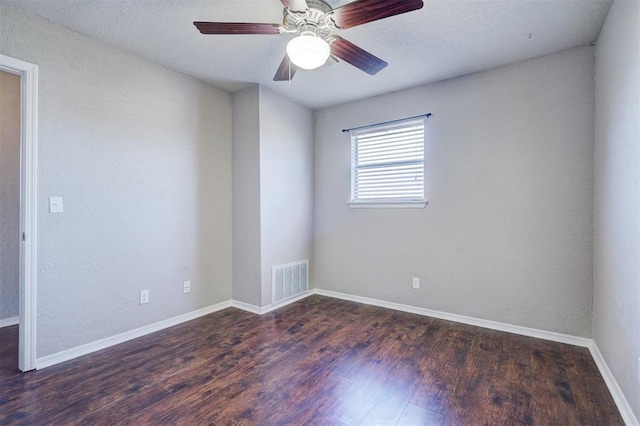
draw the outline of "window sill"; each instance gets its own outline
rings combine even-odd
[[[386,202],[348,202],[347,205],[351,208],[399,208],[403,209],[410,208],[424,208],[428,203],[428,201],[408,201]]]

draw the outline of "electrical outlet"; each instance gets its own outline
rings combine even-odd
[[[640,383],[640,358],[638,358],[638,380]]]
[[[420,279],[417,277],[413,277],[412,284],[413,288],[415,289],[419,289],[420,285]]]
[[[185,294],[190,292],[191,288],[191,284],[190,281],[184,281],[183,286],[183,291]]]
[[[145,304],[149,303],[149,290],[141,290],[140,293],[139,304]]]

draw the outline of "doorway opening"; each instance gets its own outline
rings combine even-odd
[[[4,362],[0,362],[0,368],[5,368],[9,371],[15,371],[17,367],[19,295],[20,211],[20,114],[21,76],[0,71],[0,340],[2,352],[0,358],[4,358]]]
[[[18,236],[19,252],[19,279],[18,302],[19,316],[18,367],[23,372],[36,369],[36,288],[37,266],[37,107],[38,69],[36,65],[0,54],[0,71],[19,76],[20,80],[20,119],[19,206],[19,232]]]

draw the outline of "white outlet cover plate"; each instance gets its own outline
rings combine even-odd
[[[140,299],[139,303],[141,304],[145,304],[149,303],[149,290],[144,290],[140,291]]]

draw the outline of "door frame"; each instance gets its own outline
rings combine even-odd
[[[13,74],[21,76],[20,184],[20,260],[19,283],[19,344],[18,367],[23,372],[34,370],[36,366],[36,325],[37,255],[37,131],[38,93],[38,67],[33,64],[0,54],[0,70]]]

